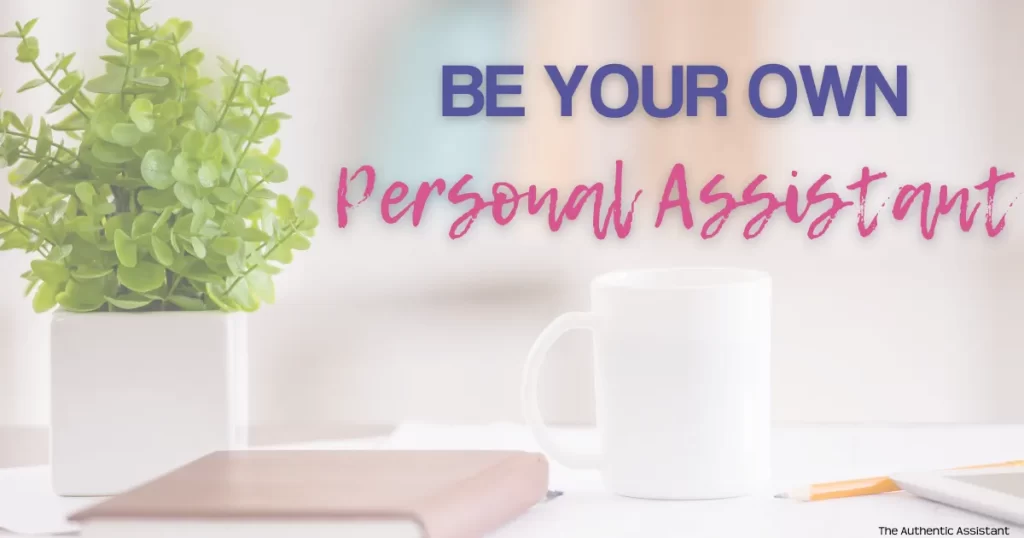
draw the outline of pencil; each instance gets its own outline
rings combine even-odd
[[[774,495],[778,498],[786,498],[805,501],[813,501],[862,496],[899,491],[901,489],[894,481],[887,477],[872,477],[866,478],[815,484],[798,488]],[[1014,460],[999,463],[960,467],[953,470],[979,469],[1020,466],[1024,466],[1024,460]]]

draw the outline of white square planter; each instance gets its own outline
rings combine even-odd
[[[213,451],[244,448],[247,442],[248,388],[246,318],[241,314],[206,312],[99,313],[81,314],[56,312],[51,327],[51,458],[54,492],[67,496],[104,496],[120,493]]]

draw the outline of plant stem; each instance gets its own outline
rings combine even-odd
[[[226,117],[236,94],[241,85],[241,80],[242,74],[241,70],[238,70],[238,62],[236,59],[235,68],[237,72],[232,89],[225,103],[224,108],[216,122],[213,132],[217,131]]]
[[[66,163],[62,163],[49,156],[42,158],[36,156],[36,155],[28,153],[18,153],[19,158],[38,163],[43,162],[48,162],[54,165],[63,165]],[[53,166],[54,168],[57,166]]]
[[[167,298],[171,297],[179,284],[182,278],[182,274],[176,274],[174,279],[171,284],[165,297],[161,302],[161,310],[166,310]]]
[[[272,253],[298,231],[296,227],[293,227],[288,233],[264,254],[265,257],[269,257]],[[246,269],[241,276],[240,276],[225,290],[225,295],[229,294],[240,281],[242,280],[258,267],[258,264],[254,264]],[[266,242],[255,250],[258,251],[266,245]]]
[[[261,185],[267,181],[267,178],[263,178],[252,187],[246,191],[246,192],[238,203],[238,206],[233,214],[237,215],[245,201],[247,200],[251,193],[258,189]]]
[[[244,148],[238,158],[237,163],[233,169],[228,181],[228,186],[231,186],[236,176],[240,165],[244,159],[252,144],[252,139],[251,137],[246,140]],[[264,107],[256,124],[253,130],[253,136],[257,133],[263,122],[270,107],[274,104],[271,98]],[[260,84],[264,83],[266,72],[264,70],[260,79]]]
[[[172,295],[176,288],[179,284],[182,278],[182,275],[178,274],[175,278],[170,287],[167,294],[168,297]]]
[[[94,106],[91,101],[87,96],[80,92],[76,97],[76,99],[82,99],[84,103],[90,107]],[[69,76],[71,73],[66,66],[62,70],[65,76]],[[52,76],[56,74],[55,70]]]
[[[56,91],[59,95],[63,95],[64,93],[57,84],[54,83],[51,77],[46,74],[36,61],[30,63],[43,80]],[[89,115],[72,100],[70,103],[86,120],[90,119]]]
[[[178,98],[179,103],[183,103],[185,96],[187,88],[184,77],[182,77],[182,81],[180,90]],[[173,38],[173,44],[175,53],[178,57],[179,63],[182,55],[180,51],[178,39],[176,35]]]
[[[38,237],[48,244],[55,246],[52,242],[47,239],[38,231],[29,227],[23,225],[12,220],[8,217],[0,214],[0,222],[5,222],[15,228],[23,231]]]
[[[241,153],[238,158],[238,163],[234,168],[228,182],[228,186],[230,187],[237,176],[238,169],[241,163],[246,156],[252,144],[252,140],[248,139]],[[264,108],[257,122],[253,132],[255,134],[262,124],[267,112],[269,109],[272,103],[268,103]]]
[[[76,161],[84,165],[85,163],[81,161],[77,154],[76,154],[62,145],[63,144],[58,142],[54,143],[51,139],[51,141],[58,150],[62,150],[70,156]],[[20,137],[35,141],[40,141],[39,137],[30,135],[30,134],[22,132],[13,132],[13,136]]]
[[[132,62],[132,46],[130,43],[126,45],[127,49],[126,57],[125,76],[122,85],[120,95],[120,103],[122,110],[125,105],[125,95],[124,90],[126,89],[132,70],[131,64]],[[128,40],[131,41],[132,31],[132,18],[134,7],[134,1],[129,2],[129,7],[127,17],[127,32]]]

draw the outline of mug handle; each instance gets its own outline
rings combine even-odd
[[[522,402],[525,421],[541,449],[559,463],[573,469],[594,469],[600,467],[600,457],[595,454],[576,453],[564,450],[554,441],[544,423],[540,408],[538,389],[540,369],[552,345],[566,332],[577,329],[597,330],[597,315],[589,312],[570,312],[561,315],[551,322],[540,334],[530,350],[526,362],[522,387]]]

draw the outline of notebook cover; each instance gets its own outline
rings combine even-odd
[[[548,463],[542,454],[514,451],[239,451],[214,453],[137,488],[71,516],[71,521],[84,522],[94,519],[188,519],[362,520],[407,519],[418,522],[429,538],[474,538],[485,534],[510,521],[544,498],[548,487]]]

